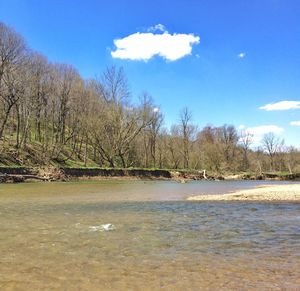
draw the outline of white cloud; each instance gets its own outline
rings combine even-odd
[[[291,124],[289,125],[294,126],[300,126],[300,121],[293,121],[289,123]]]
[[[154,32],[158,31],[165,32],[169,32],[167,31],[165,26],[161,24],[156,24],[158,25],[151,26],[150,29],[149,27],[147,31],[150,32]]]
[[[258,108],[260,109],[268,111],[283,110],[300,109],[300,101],[279,101],[281,102],[267,104]]]
[[[238,54],[238,58],[243,59],[241,58],[245,58],[246,54],[247,53],[242,52]]]
[[[138,32],[125,37],[121,39],[113,40],[117,50],[111,52],[112,57],[122,59],[137,60],[141,60],[146,61],[157,55],[169,61],[174,61],[191,54],[192,50],[192,46],[200,42],[200,37],[193,34],[171,34],[166,31],[164,25],[158,24],[152,28],[154,28],[163,32],[164,33],[151,33],[153,32],[142,33]]]
[[[245,125],[241,124],[242,125],[239,125],[238,129],[242,130],[245,129]]]
[[[278,126],[274,125],[264,125],[260,126],[247,128],[247,131],[252,134],[260,135],[264,135],[264,134],[272,132],[272,133],[277,134],[281,134],[284,130],[284,129]]]
[[[283,133],[284,131],[284,129],[278,126],[274,125],[263,125],[259,126],[246,128],[244,128],[244,131],[251,134],[253,137],[253,143],[256,145],[258,145],[262,139],[265,134],[269,133],[273,133],[277,135],[279,135]]]

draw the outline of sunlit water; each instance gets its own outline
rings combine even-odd
[[[192,202],[184,201],[187,196],[205,193],[223,193],[242,188],[250,188],[267,182],[194,182],[183,184],[173,182],[111,181],[102,182],[58,183],[33,183],[14,185],[0,185],[0,290],[7,290],[158,290],[290,290],[300,290],[300,204],[282,203],[224,203]]]

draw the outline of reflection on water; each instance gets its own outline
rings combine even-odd
[[[269,204],[245,203],[204,203],[183,201],[182,198],[191,193],[198,194],[219,187],[217,183],[194,183],[182,185],[168,182],[130,182],[113,184],[106,183],[60,184],[30,184],[1,186],[0,199],[0,290],[24,289],[89,290],[104,290],[108,289],[121,290],[153,290],[157,289],[174,290],[200,289],[215,290],[237,289],[270,290],[299,290],[300,283],[300,204],[280,203]],[[232,182],[223,187],[223,192],[242,187]]]

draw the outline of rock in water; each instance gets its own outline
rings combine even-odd
[[[94,226],[89,226],[89,229],[91,232],[102,231],[100,232],[105,231],[111,231],[116,229],[114,225],[109,223],[109,224],[98,225]]]
[[[107,231],[114,230],[115,230],[115,226],[112,224],[103,224],[102,226],[103,230]]]

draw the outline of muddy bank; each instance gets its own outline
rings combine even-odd
[[[279,175],[275,174],[264,173],[260,175],[243,173],[232,175],[210,174],[205,171],[195,170],[177,170],[155,169],[123,169],[101,168],[67,168],[45,167],[37,168],[15,167],[0,167],[0,183],[14,183],[23,182],[27,180],[59,181],[91,179],[108,179],[112,178],[123,179],[169,179],[183,183],[193,180],[275,180],[300,181],[300,174]]]
[[[289,174],[285,174],[267,173],[263,173],[258,175],[254,174],[248,174],[242,173],[244,174],[229,175],[225,176],[225,179],[228,180],[268,180],[287,181],[300,181],[300,173]]]
[[[63,173],[67,176],[72,177],[87,177],[85,178],[92,177],[135,177],[140,178],[138,177],[151,178],[165,178],[169,179],[172,178],[171,172],[167,170],[163,170],[139,169],[116,169],[94,168],[62,168]]]
[[[26,175],[36,173],[33,168],[19,167],[0,167],[0,175]]]
[[[177,175],[173,175],[171,171],[166,170],[148,169],[116,169],[94,168],[56,168],[52,167],[44,168],[8,168],[2,167],[0,170],[0,183],[16,183],[23,182],[27,180],[59,181],[75,180],[102,179],[116,178],[121,179],[166,179],[179,178],[180,177],[184,179],[181,174]]]
[[[206,195],[201,195],[189,197],[188,200],[201,201],[295,201],[300,202],[300,184],[289,184],[291,185],[262,186],[254,189],[242,190],[232,193],[228,194]]]
[[[23,175],[7,174],[0,174],[0,183],[19,183],[24,182],[27,180],[33,180],[48,181],[52,181],[50,178],[27,174]]]
[[[14,167],[0,167],[0,183],[19,183],[24,182],[28,180],[49,181],[47,182],[56,181],[67,181],[68,177],[64,173],[62,170],[54,167],[29,168],[19,167],[21,168]]]
[[[204,174],[203,171],[187,171],[181,170],[175,171],[163,169],[118,169],[96,168],[56,168],[52,167],[40,168],[16,168],[2,167],[0,170],[0,183],[14,183],[23,182],[27,180],[59,181],[76,180],[87,180],[91,179],[95,180],[100,179],[127,179],[172,180],[184,183],[190,180],[200,180],[204,179],[211,180],[215,180],[216,177]],[[224,179],[221,177],[217,177],[219,179]]]

